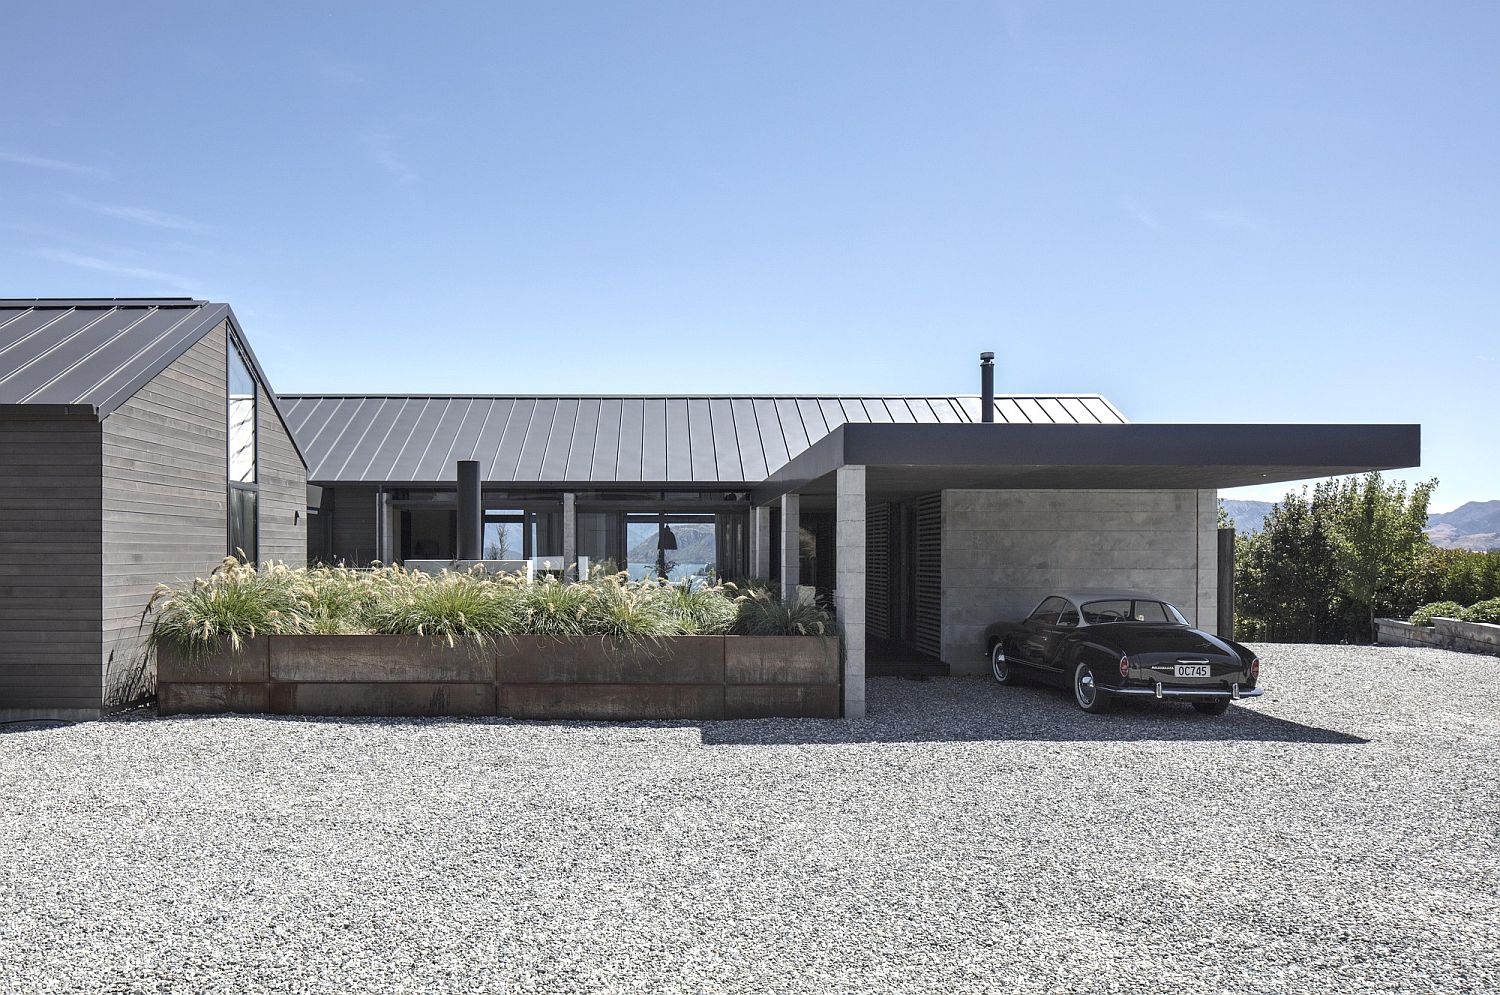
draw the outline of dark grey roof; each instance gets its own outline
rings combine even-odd
[[[227,316],[228,306],[185,298],[152,299],[36,300],[0,299],[0,404],[89,405],[106,416]]]
[[[99,418],[107,417],[214,328],[227,319],[233,336],[271,400],[273,410],[286,423],[284,411],[228,304],[186,298],[39,299],[0,299],[0,409],[56,412],[60,415],[91,411]]]
[[[444,396],[282,395],[289,426],[307,457],[311,482],[434,483],[454,480],[457,459],[478,459],[487,482],[756,484],[844,423],[966,424],[981,421],[978,396]],[[1108,401],[1096,395],[1011,395],[995,398],[996,421],[1017,424],[1122,424],[1126,420]]]

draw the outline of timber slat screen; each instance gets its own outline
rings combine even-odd
[[[914,642],[918,649],[934,657],[941,657],[941,588],[942,584],[941,555],[942,529],[941,494],[935,493],[916,499],[913,503],[916,533]]]
[[[890,610],[890,505],[883,502],[869,504],[867,512],[866,561],[866,623],[868,636],[876,638],[888,638],[890,634],[889,618]]]

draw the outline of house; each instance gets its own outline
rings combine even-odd
[[[1421,430],[1413,425],[1136,425],[1098,395],[1000,396],[984,391],[972,396],[618,396],[286,395],[282,401],[322,498],[309,528],[309,559],[345,563],[458,558],[460,529],[456,461],[479,462],[484,556],[553,556],[570,565],[581,556],[644,575],[773,578],[782,588],[813,587],[835,607],[846,643],[845,715],[862,714],[865,674],[928,660],[965,674],[987,669],[983,629],[998,618],[1025,616],[1048,592],[1091,587],[1145,589],[1168,597],[1196,623],[1214,629],[1218,618],[1217,488],[1417,465]]]
[[[155,586],[205,575],[236,549],[253,558],[303,564],[306,553],[306,467],[273,392],[229,306],[177,299],[0,300],[0,720],[38,717],[87,718],[134,694],[148,678],[140,622]]]
[[[865,674],[926,662],[964,673],[984,670],[983,627],[999,618],[1023,615],[1050,591],[1086,587],[1138,587],[1161,593],[1199,624],[1212,629],[1218,620],[1217,488],[1418,465],[1421,429],[1414,425],[1133,424],[1099,395],[994,396],[988,354],[979,394],[958,396],[601,395],[274,395],[224,305],[158,302],[6,302],[0,328],[0,419],[77,392],[10,388],[22,354],[35,352],[9,324],[46,308],[223,309],[218,320],[257,384],[261,453],[273,435],[281,447],[273,500],[259,477],[259,558],[362,564],[423,559],[550,557],[572,566],[581,556],[644,576],[766,578],[786,589],[811,587],[835,608],[845,638],[844,713],[863,714]],[[112,537],[129,538],[133,557],[131,590],[106,597],[107,615],[79,623],[102,625],[101,645],[124,641],[116,629],[155,583],[198,572],[234,544],[236,485],[213,476],[229,465],[194,465],[198,541],[175,557],[177,528],[154,533],[144,526],[172,523],[176,466],[128,428],[137,453],[122,461],[103,443],[105,475],[125,461],[134,473],[129,510],[141,523],[122,530],[110,488],[80,519],[103,522],[97,546],[109,572]],[[44,432],[33,428],[15,457],[0,441],[0,469],[31,484],[0,483],[0,512],[25,496],[56,458]],[[46,645],[45,599],[0,612],[0,623]],[[0,657],[9,679],[32,687],[48,655]],[[478,461],[479,477],[462,504],[475,518],[460,522],[459,461]],[[210,410],[205,396],[202,428],[231,434],[228,406]],[[78,418],[109,438],[116,414],[90,408]],[[303,473],[298,452],[306,459],[305,545],[299,547]],[[95,335],[97,348],[121,354],[108,340],[112,322]],[[0,563],[17,538],[1,524]],[[460,549],[463,533],[478,537],[477,548]],[[235,356],[210,340],[200,351]],[[99,467],[70,478],[86,483]]]

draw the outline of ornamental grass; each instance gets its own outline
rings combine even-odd
[[[764,589],[688,582],[671,584],[652,579],[631,581],[625,574],[597,576],[579,583],[545,579],[529,584],[517,575],[491,575],[479,570],[426,574],[395,566],[290,568],[276,563],[258,569],[230,557],[212,574],[181,587],[159,586],[144,615],[152,647],[170,645],[195,654],[226,646],[238,652],[245,640],[263,635],[393,634],[436,638],[451,646],[464,642],[483,646],[498,638],[523,635],[594,635],[637,642],[681,635],[831,635],[832,617],[811,603],[781,602]]]

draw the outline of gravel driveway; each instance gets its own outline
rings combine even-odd
[[[1494,699],[1500,660],[1422,649],[1262,646],[1268,695],[1212,720],[1182,705],[1142,703],[1102,718],[1078,713],[1065,693],[963,679],[871,682],[867,721],[633,724],[217,718],[128,719],[0,734],[0,992],[999,991],[1500,991],[1500,724]]]

